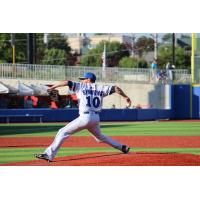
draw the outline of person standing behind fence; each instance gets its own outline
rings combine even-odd
[[[175,69],[175,65],[171,65],[171,64],[169,61],[166,65],[167,76],[168,78],[168,83],[172,83],[173,81],[173,71],[171,70]]]
[[[151,80],[155,81],[156,79],[156,75],[158,66],[157,63],[156,59],[155,58],[151,65]]]

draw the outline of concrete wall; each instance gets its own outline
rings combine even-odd
[[[138,105],[139,104],[144,108],[145,108],[149,107],[147,106],[152,104],[153,108],[157,108],[161,109],[164,108],[169,109],[170,107],[170,86],[168,85],[163,85],[143,84],[118,84],[118,86],[122,88],[122,89],[131,99],[134,106]],[[107,108],[111,108],[112,104],[116,104],[116,108],[124,108],[126,105],[126,103],[122,97],[116,94],[114,94],[109,96],[104,99],[104,107]]]
[[[131,99],[133,103],[134,107],[135,106],[139,104],[144,108],[145,108],[149,105],[153,105],[153,108],[157,108],[161,109],[164,108],[169,109],[170,107],[170,87],[169,85],[165,85],[143,84],[131,84],[119,83],[121,84],[117,84]],[[114,103],[116,107],[117,108],[125,108],[126,104],[126,103],[122,97],[116,94],[112,94],[114,95],[107,96],[104,100],[104,104],[103,108],[111,108]],[[19,81],[28,85],[33,84],[54,84],[58,81],[54,81],[32,80],[28,80],[24,79],[20,80],[16,79],[1,79],[0,77],[0,81],[6,84],[8,84],[17,88],[18,86],[18,81]],[[63,88],[59,88],[59,94],[65,95],[68,90],[68,87],[61,87]],[[107,83],[108,86],[109,85],[116,85],[116,83]]]

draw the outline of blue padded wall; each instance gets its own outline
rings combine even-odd
[[[173,118],[176,119],[189,119],[190,117],[190,85],[172,85],[171,88],[171,108],[173,111]]]
[[[192,118],[195,119],[200,119],[200,84],[199,86],[195,86],[195,84],[192,89],[193,90],[192,101]]]
[[[159,109],[103,109],[101,113],[100,112],[100,117],[101,121],[142,121],[149,120],[166,119],[170,119],[172,115],[172,111],[171,110]],[[0,115],[24,115],[28,114],[31,115],[43,115],[43,117],[42,121],[45,122],[60,122],[71,121],[76,118],[78,117],[78,110],[76,109],[1,109],[0,111]],[[29,118],[24,117],[24,118],[15,119],[14,117],[11,121],[12,122],[29,122],[32,120]],[[5,119],[0,118],[0,122],[5,122]]]

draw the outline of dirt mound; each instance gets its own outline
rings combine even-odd
[[[132,147],[163,148],[199,148],[200,146],[200,136],[114,136],[112,138],[123,143],[128,145]],[[0,139],[0,147],[13,147],[20,148],[41,147],[45,147],[49,146],[52,142],[54,138],[55,137],[15,137],[11,138],[9,137],[5,138],[3,137],[1,138]],[[64,142],[62,146],[65,147],[107,147],[107,145],[103,143],[97,143],[94,139],[93,137],[89,136],[77,136],[73,137],[73,136],[68,139],[68,140]]]
[[[187,154],[165,153],[151,153],[141,152],[139,153],[131,153],[127,154],[117,153],[94,153],[88,154],[63,157],[56,158],[54,161],[49,163],[43,160],[37,160],[24,162],[20,162],[8,164],[5,164],[5,166],[200,166],[200,156],[198,155]]]

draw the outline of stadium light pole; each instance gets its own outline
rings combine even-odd
[[[172,33],[172,64],[175,65],[175,33]]]
[[[195,63],[194,64],[195,57],[196,43],[196,33],[192,33],[192,42],[191,47],[192,45],[191,56],[191,74],[192,84],[195,83],[194,75]]]
[[[152,34],[149,34],[152,36],[154,43],[154,59],[157,60],[157,46],[158,34],[156,33]]]
[[[28,64],[33,64],[33,35],[31,33],[27,33],[27,55],[28,59],[26,60],[28,60]]]
[[[16,55],[14,54],[16,54],[15,47],[15,33],[11,33],[11,39],[12,53],[12,63],[13,65],[12,66],[13,74],[15,77],[16,73],[16,66],[14,65],[15,63],[15,59]]]
[[[191,46],[192,50],[191,48],[191,77],[190,92],[190,117],[192,120],[193,116],[193,85],[195,82],[195,59],[196,43],[196,33],[192,33]]]
[[[104,44],[104,48],[102,58],[102,62],[103,60],[102,65],[102,70],[105,71],[106,69],[106,44]]]
[[[27,33],[27,49],[28,63],[31,64],[35,64],[36,62],[36,34],[34,33]]]
[[[131,56],[134,57],[134,43],[135,37],[133,33],[131,36]]]
[[[12,63],[15,64],[15,34],[13,33],[11,33],[11,39],[12,53]]]
[[[158,34],[156,32],[154,35],[154,59],[157,60],[157,44]]]
[[[48,33],[44,33],[43,41],[47,46],[48,42]]]
[[[104,48],[102,56],[102,73],[104,80],[106,77],[106,61],[107,63],[106,58],[106,43],[104,43]]]

